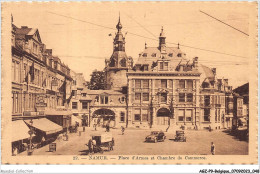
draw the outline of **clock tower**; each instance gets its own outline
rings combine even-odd
[[[116,24],[117,32],[114,38],[113,47],[113,53],[109,60],[106,60],[106,66],[105,70],[106,74],[106,89],[110,90],[123,91],[127,88],[127,79],[126,74],[129,69],[132,69],[133,65],[133,60],[131,57],[127,57],[125,50],[125,38],[122,33],[122,25],[120,21],[120,15],[117,26]]]

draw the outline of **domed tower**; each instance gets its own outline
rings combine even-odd
[[[121,28],[122,30],[122,25],[120,21],[120,17],[119,15],[119,20],[117,26],[116,24],[117,31],[113,44],[113,53],[109,60],[106,61],[106,70],[105,68],[106,74],[106,89],[116,90],[117,91],[121,91],[127,88],[127,79],[126,74],[128,70],[132,68],[133,64],[133,60],[131,57],[127,57],[126,53],[125,52],[125,38],[122,33]]]

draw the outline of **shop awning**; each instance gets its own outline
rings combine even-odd
[[[29,128],[25,123],[23,120],[19,120],[15,121],[12,121],[12,142],[20,140],[26,139],[30,137],[29,133],[28,133],[30,129]]]
[[[63,128],[59,125],[45,118],[40,118],[42,119],[33,119],[33,123],[32,126],[46,133],[46,134],[50,134],[58,132],[63,130]],[[31,125],[29,120],[24,121],[29,125]]]

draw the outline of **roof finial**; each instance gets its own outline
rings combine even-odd
[[[145,41],[145,50],[147,47],[147,43]]]
[[[122,27],[120,20],[120,11],[119,13],[119,18],[118,23],[116,27],[119,31],[120,29],[121,31]]]
[[[178,48],[179,50],[179,45],[180,45],[178,41]]]

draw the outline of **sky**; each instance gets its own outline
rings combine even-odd
[[[166,37],[167,46],[176,47],[180,42],[180,49],[185,52],[188,58],[199,57],[199,63],[203,64],[211,68],[216,67],[218,78],[228,78],[230,83],[234,88],[248,82],[250,77],[250,70],[254,65],[250,61],[257,58],[251,56],[253,35],[250,35],[254,28],[250,25],[254,16],[252,14],[253,9],[250,3],[216,3],[166,2],[123,2],[119,3],[113,2],[77,2],[29,3],[15,3],[6,7],[6,13],[12,13],[15,26],[26,26],[39,29],[41,39],[48,49],[53,49],[53,54],[59,56],[62,61],[70,67],[73,71],[84,74],[86,80],[90,80],[90,75],[93,70],[102,70],[105,65],[105,58],[109,58],[112,54],[113,44],[113,38],[115,35],[119,14],[120,13],[121,22],[123,26],[123,33],[126,33],[126,53],[136,61],[139,53],[143,51],[146,43],[148,47],[154,47],[158,46],[158,37],[163,26]],[[248,36],[211,18],[199,11],[205,12],[242,31],[249,34]],[[226,54],[219,54],[198,49],[194,49],[186,46],[188,46],[220,52]],[[112,36],[108,36],[111,32]],[[230,54],[236,56],[225,55]]]

